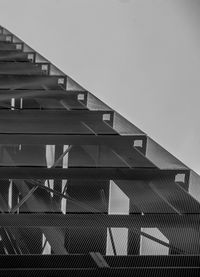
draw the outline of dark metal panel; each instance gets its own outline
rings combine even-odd
[[[16,145],[0,145],[0,166],[8,166],[13,167],[22,165],[27,166],[46,166],[46,159],[45,157],[46,149],[45,145]]]
[[[15,61],[24,62],[28,62],[29,60],[28,55],[29,57],[29,54],[33,55],[33,58],[35,54],[33,52],[27,53],[29,52],[24,53],[26,52],[22,52],[19,50],[7,51],[3,50],[5,51],[0,51],[0,61],[6,61],[4,62],[8,61],[11,62],[9,61],[17,62]]]
[[[55,227],[51,230],[45,228],[41,228],[41,232],[42,231],[52,247],[56,255],[57,254],[67,254],[67,252],[65,248],[64,247],[64,236],[63,231]],[[50,195],[48,198],[48,194],[45,190],[47,196],[44,202],[44,197],[41,197],[41,192],[37,194],[32,195],[24,204],[26,206],[25,210],[28,211],[39,211],[37,212],[51,211],[50,207],[50,199],[49,201]],[[24,181],[22,185],[20,180],[14,180],[15,183],[23,198],[24,197],[26,196],[30,189],[27,183],[25,182]],[[41,189],[37,189],[39,190],[41,191]]]
[[[93,145],[85,145],[83,146],[74,146],[69,155],[68,164],[69,167],[127,167],[126,163],[125,163],[116,155],[113,152],[111,148],[105,146]]]
[[[17,75],[41,75],[43,74],[40,66],[37,65],[29,62],[23,62],[25,63],[17,62],[0,62],[0,74],[3,75],[12,75],[10,74]]]
[[[17,107],[15,102],[15,108],[26,109],[49,109],[78,110],[88,110],[84,100],[79,100],[79,93],[75,92],[68,92],[64,90],[21,90],[19,89],[15,90],[0,90],[0,103],[5,103],[5,100],[8,106],[9,106],[13,97],[16,103],[16,99],[22,100],[22,108],[19,104]],[[86,97],[86,92],[83,96]],[[31,64],[30,62],[30,66],[34,66]]]
[[[87,127],[88,120],[89,121],[96,126],[100,125],[102,128],[96,128],[95,132],[100,133],[106,133],[115,134],[115,132],[112,128],[107,126],[102,120],[102,112],[96,111],[80,111],[82,112],[74,111],[43,111],[45,110],[37,111],[30,111],[26,110],[20,111],[12,111],[0,110],[0,125],[1,133],[44,133],[42,134],[49,133],[63,134],[68,133],[87,134],[94,133],[92,129]],[[90,118],[94,118],[91,120]]]
[[[82,123],[74,119],[64,121],[55,121],[51,122],[51,120],[45,119],[44,118],[39,121],[32,118],[32,120],[28,120],[24,117],[23,119],[16,118],[16,119],[13,118],[9,124],[7,120],[1,121],[0,124],[1,132],[4,133],[10,133],[14,134],[16,133],[20,134],[26,133],[35,134],[39,133],[40,134],[59,134],[57,133],[64,134],[93,134],[90,130],[85,127]]]
[[[87,254],[94,251],[99,252],[104,255],[106,254],[106,247],[107,233],[107,229],[106,227],[102,228],[103,227],[99,228],[99,226],[93,227],[88,228],[83,228],[83,229],[72,227],[66,229],[65,240],[65,246],[67,250],[70,254],[77,254],[75,253],[83,254]]]
[[[101,180],[68,180],[67,183],[67,191],[70,196],[77,200],[86,204],[91,207],[91,212],[95,209],[103,213],[107,213],[108,209],[109,187],[109,181]],[[74,213],[80,213],[84,211],[81,207],[77,206],[75,202],[69,202],[67,205],[67,212],[69,213],[73,212]],[[102,199],[101,197],[101,193],[102,189],[104,191],[105,195],[106,204],[104,204]],[[84,212],[88,212],[88,209],[87,211],[85,210]]]
[[[51,209],[50,193],[40,188],[38,188],[28,199],[20,208],[20,212],[35,212],[35,213],[39,212],[43,213],[44,212],[53,212]],[[21,198],[25,197],[33,186],[26,180],[27,181],[22,180],[18,180],[14,179],[13,181],[21,196]]]
[[[27,99],[43,98],[42,99],[50,98],[57,99],[59,100],[64,98],[65,97],[72,97],[76,95],[77,97],[77,93],[75,92],[67,92],[64,90],[47,90],[41,89],[37,90],[29,89],[11,89],[7,90],[5,89],[1,89],[0,92],[0,99],[1,101],[8,100],[12,98],[18,99],[22,98]]]
[[[38,107],[41,109],[46,109],[44,110],[48,109],[63,110],[71,110],[66,108],[65,107],[61,102],[60,100],[47,98],[48,99],[35,98],[35,101],[38,103]],[[26,101],[25,99],[23,108],[27,109],[27,99]],[[29,103],[29,107],[31,108],[31,106]]]
[[[144,213],[180,213],[178,214],[187,213],[199,213],[200,209],[200,204],[191,196],[190,196],[188,192],[181,188],[178,184],[174,182],[172,178],[167,178],[163,176],[162,178],[146,182],[142,181],[115,181],[117,185],[121,188],[135,205]]]
[[[44,99],[49,98],[56,99],[60,100],[66,97],[66,99],[70,98],[70,99],[75,97],[78,99],[79,94],[83,94],[86,99],[87,93],[88,92],[80,92],[82,93],[76,91],[56,90],[47,90],[41,89],[43,90],[23,89],[19,90],[21,89],[14,90],[16,89],[2,90],[4,89],[0,90],[0,100],[7,100],[11,98],[42,98]]]
[[[67,109],[71,110],[72,109],[77,110],[75,109],[80,110],[89,110],[86,105],[84,105],[80,100],[79,102],[76,95],[75,97],[67,98],[67,97],[61,100],[60,102],[62,105],[63,106]]]
[[[4,41],[0,41],[0,51],[4,50],[8,50],[6,51],[11,50],[16,50],[16,44],[15,44],[8,42]]]
[[[14,214],[0,214],[1,226],[8,227],[49,227],[53,226],[66,227],[74,227],[78,228],[91,227],[100,227],[127,228],[155,228],[153,227],[162,228],[172,228],[172,229],[177,227],[184,228],[190,227],[199,231],[200,214],[185,215],[171,214],[165,214],[164,216],[161,214],[151,214],[141,215],[137,214],[123,215],[113,215],[93,213],[87,213],[58,214],[42,214],[18,214],[17,216]]]
[[[110,146],[116,154],[117,155],[121,158],[122,162],[123,161],[126,163],[128,167],[150,167],[148,168],[156,167],[152,162],[148,160],[145,156],[138,151],[136,147],[133,147],[133,145],[121,144],[115,144],[114,139]]]
[[[141,212],[145,214],[148,213],[175,213],[179,212],[172,206],[167,203],[154,192],[149,186],[148,182],[140,181],[123,181],[115,180],[115,182],[124,193],[128,196],[130,200]]]
[[[185,253],[192,255],[199,254],[200,252],[200,244],[199,246],[200,240],[200,227],[188,224],[189,225],[186,224],[183,229],[182,227],[177,225],[175,228],[171,226],[165,226],[160,228],[161,232],[167,237],[171,245],[173,245],[175,249],[180,249],[184,250]]]
[[[171,176],[173,179],[177,173],[184,173],[183,171],[165,170],[159,171],[158,169],[154,168],[139,169],[135,168],[129,169],[131,168],[70,168],[49,168],[23,167],[0,167],[0,174],[1,178],[27,179],[31,178],[32,179],[36,178],[43,179],[52,179],[56,178],[61,179],[89,179],[112,180],[110,179],[119,180],[151,180],[159,175],[159,176]]]
[[[31,255],[32,254],[41,254],[42,252],[42,230],[39,228],[19,228],[11,227],[13,228],[9,228],[14,236],[17,244],[20,248],[21,249],[23,254]]]
[[[181,213],[200,213],[200,203],[194,198],[189,194],[189,192],[181,187],[178,182],[175,182],[168,178],[164,177],[156,180],[152,180],[149,184],[149,185],[153,191],[157,193],[162,199],[174,207]]]
[[[154,166],[140,154],[137,150],[132,147],[129,149],[128,145],[124,149],[125,151],[120,150],[116,149],[113,150],[112,146],[100,145],[79,145],[73,146],[72,144],[72,148],[70,151],[68,159],[68,167],[92,167],[115,168],[135,168],[139,167],[148,168],[154,168]],[[30,166],[41,167],[46,166],[46,160],[45,156],[46,150],[46,145],[36,144],[30,144],[32,145],[24,144],[6,144],[4,145],[0,144],[0,166],[11,167],[24,166],[28,167]],[[58,147],[62,149],[62,155],[64,145],[56,144],[56,148]],[[58,163],[56,167],[61,166],[62,160],[61,158],[59,165]],[[128,150],[129,150],[129,154],[127,155]]]
[[[55,144],[72,145],[70,144],[77,145],[112,145],[113,141],[116,145],[119,144],[133,145],[133,141],[139,137],[137,136],[131,136],[109,135],[101,135],[95,136],[94,134],[88,135],[83,135],[79,134],[75,135],[53,134],[44,135],[38,134],[0,134],[0,144],[30,144],[28,145],[35,144],[49,144],[53,145]],[[141,139],[143,138],[142,136]]]
[[[36,76],[30,75],[32,76],[26,75],[4,75],[0,76],[0,89],[55,89],[62,89],[62,88],[59,83],[59,79],[64,79],[64,77],[62,76]]]
[[[106,252],[107,230],[106,226],[102,228],[103,227],[98,226],[86,228],[79,228],[79,224],[77,227],[71,225],[66,231],[66,240],[65,244],[68,252],[71,253],[87,253],[95,251],[105,254]],[[87,204],[91,209],[91,213],[93,209],[98,210],[103,213],[107,213],[108,208],[109,188],[109,181],[95,181],[77,180],[68,180],[67,185],[67,192],[72,198],[76,199],[81,202]],[[76,205],[76,202],[71,202],[67,201],[67,213],[75,213],[90,212],[83,209]],[[105,199],[106,203],[103,203],[101,196],[101,190],[103,190],[105,194]]]
[[[112,267],[118,268],[121,267],[129,268],[134,267],[135,269],[139,267],[139,271],[134,272],[134,271],[129,275],[124,274],[124,276],[139,276],[146,276],[174,276],[172,275],[177,276],[175,272],[175,267],[184,268],[182,272],[182,273],[186,273],[184,271],[188,267],[199,267],[200,260],[200,256],[191,256],[187,255],[183,256],[137,256],[132,255],[134,256],[116,256],[118,257],[106,256],[104,257],[107,263]],[[171,268],[171,271],[166,271],[165,267],[170,268]],[[145,268],[147,268],[144,272],[140,269]],[[149,268],[153,268],[153,270],[151,271],[147,270]],[[159,273],[158,274],[157,269],[159,268],[161,269]],[[187,276],[190,276],[187,271],[186,277]]]
[[[36,268],[40,268],[44,270],[38,276],[43,276],[48,268],[56,270],[56,272],[48,272],[48,276],[55,276],[63,273],[57,270],[62,269],[70,269],[74,268],[78,269],[87,268],[92,268],[94,269],[98,267],[92,258],[89,254],[87,255],[64,255],[66,256],[60,255],[24,255],[16,256],[12,255],[4,256],[0,256],[1,269],[11,269],[12,272],[14,272],[14,268],[17,269],[15,276],[22,273],[18,270],[24,268],[33,270],[33,276],[37,275],[37,271]],[[82,274],[78,271],[79,276]],[[2,277],[3,275],[3,271],[1,271]],[[70,276],[74,276],[74,274],[70,274]],[[65,276],[68,275],[65,271]]]
[[[13,37],[13,35],[11,34],[7,35],[9,34],[0,34],[0,41],[12,41]]]

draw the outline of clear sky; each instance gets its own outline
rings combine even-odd
[[[7,28],[44,56],[94,94],[128,119],[189,166],[200,173],[200,128],[199,124],[200,112],[200,34],[199,30],[200,20],[200,0],[33,0],[0,0],[0,24]]]

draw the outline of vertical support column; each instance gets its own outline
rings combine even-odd
[[[10,190],[11,196],[10,194],[11,198],[11,202],[12,200],[11,206],[10,208],[14,207],[18,204],[19,200],[18,202],[19,198],[19,191],[16,186],[14,182],[12,180],[12,184],[10,184],[11,188],[11,192]]]
[[[141,235],[139,234],[141,230],[141,227],[135,226],[134,225],[134,230],[131,228],[129,228],[128,233],[128,249],[127,254],[130,255],[140,255],[141,241]],[[129,213],[131,214],[132,213],[140,215],[142,214],[141,210],[136,206],[133,200],[130,196],[130,209]],[[135,230],[136,228],[138,231],[137,233]]]
[[[61,210],[63,214],[66,214],[67,204],[67,199],[63,198],[61,200]],[[68,163],[69,155],[69,151],[68,154],[67,152],[63,158],[63,162],[62,164],[63,168],[68,168]],[[68,184],[68,180],[67,179],[63,179],[62,182],[62,193],[66,194]],[[64,145],[63,148],[63,153],[64,153],[69,149],[70,145]]]
[[[54,211],[57,212],[61,212],[61,197],[55,194],[53,196],[53,203]],[[55,162],[63,153],[63,145],[56,145],[55,148]],[[59,192],[62,192],[62,180],[56,179],[54,181],[54,189]],[[62,167],[62,163],[58,166],[61,167]]]
[[[128,234],[128,249],[127,254],[130,255],[139,255],[140,253],[140,246],[141,238],[140,234],[135,232],[135,231],[130,228],[129,227]],[[138,230],[139,232],[141,228],[138,228]]]
[[[0,194],[1,198],[0,203],[0,208],[4,211],[2,212],[7,212],[7,210],[4,210],[8,208],[8,204],[9,192],[10,181],[9,180],[1,179],[0,182]]]

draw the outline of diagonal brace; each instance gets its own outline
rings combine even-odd
[[[8,211],[11,213],[13,213],[17,211],[17,209],[19,209],[31,196],[37,189],[40,186],[36,185],[38,186],[33,187],[25,197],[23,197],[23,199],[13,208]],[[54,163],[51,168],[55,168],[60,162],[64,157],[72,148],[74,146],[70,145],[61,155]]]

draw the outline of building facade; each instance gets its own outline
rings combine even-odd
[[[99,274],[106,273],[111,275],[148,272],[153,274],[163,272],[188,271],[192,268],[197,270],[200,262],[200,177],[149,137],[142,131],[77,83],[42,56],[5,28],[0,27],[0,209],[0,257],[2,274],[12,274],[16,271],[21,274],[34,273],[41,270],[42,274],[65,274],[69,272],[76,274],[83,272]]]

